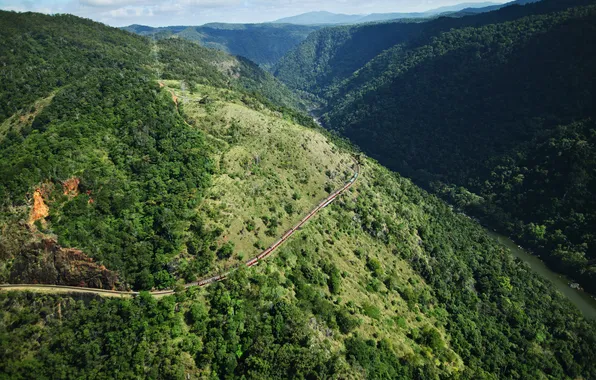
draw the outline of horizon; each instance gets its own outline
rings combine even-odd
[[[312,12],[326,12],[351,15],[366,15],[374,13],[400,13],[423,12],[447,6],[471,3],[506,3],[511,0],[464,1],[450,0],[426,0],[422,1],[402,0],[395,1],[387,0],[375,0],[365,3],[354,0],[329,0],[322,3],[314,0],[301,1],[287,0],[282,4],[267,0],[178,0],[169,2],[162,0],[43,0],[36,1],[26,0],[0,0],[0,9],[8,11],[25,12],[35,12],[49,14],[69,14],[90,19],[115,27],[120,27],[135,24],[154,27],[160,27],[180,25],[201,25],[211,23],[222,23],[245,24],[273,22],[280,19]]]

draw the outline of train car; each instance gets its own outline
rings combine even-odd
[[[335,199],[354,184],[359,177],[360,166],[357,160],[353,158],[355,163],[355,172],[352,178],[343,185],[341,189],[337,190],[320,202],[318,206],[311,210],[296,226],[285,232],[281,238],[255,258],[250,260],[245,263],[246,266],[250,267],[259,263],[259,260],[263,259],[268,256],[291,236],[293,232],[301,229],[304,224],[318,212],[318,211],[332,203]],[[185,285],[186,287],[193,286],[205,286],[215,282],[221,281],[227,278],[227,274],[220,275],[205,279]]]
[[[259,260],[263,258],[266,254],[267,250],[263,252],[257,256],[258,261]]]
[[[246,266],[250,267],[256,264],[258,260],[258,258],[256,257],[252,259],[245,263]]]
[[[259,255],[258,258],[260,259],[267,256],[273,249],[273,245],[272,245]]]

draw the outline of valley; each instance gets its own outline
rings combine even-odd
[[[453,16],[407,21],[292,29],[286,25],[210,24],[216,32],[195,27],[150,29],[138,25],[130,32],[71,15],[0,12],[0,288],[0,378],[339,379],[585,379],[596,378],[596,324],[593,303],[557,280],[507,240],[491,234],[467,213],[499,227],[565,271],[591,278],[593,130],[590,110],[594,5],[584,0],[545,1]],[[246,47],[259,62],[227,53],[245,43],[237,41],[255,41]],[[306,113],[314,108],[322,124]]]
[[[593,66],[594,6],[589,2],[579,1],[559,2],[543,1],[522,6],[512,5],[489,13],[458,19],[444,18],[416,24],[368,25],[324,29],[313,33],[280,61],[274,70],[275,75],[291,88],[306,92],[320,104],[319,114],[324,125],[350,139],[367,153],[392,169],[412,178],[421,186],[533,250],[552,268],[580,283],[589,292],[594,294],[594,246],[592,242],[594,223],[593,101]],[[320,46],[314,55],[312,46]]]
[[[270,68],[289,50],[304,40],[312,32],[321,28],[318,26],[292,25],[277,25],[268,23],[262,24],[236,24],[210,23],[200,26],[151,27],[140,25],[131,25],[122,29],[155,39],[166,39],[175,37],[198,43],[205,47],[217,49],[238,56],[245,57],[265,68]]]

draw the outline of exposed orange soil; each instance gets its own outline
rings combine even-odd
[[[77,196],[79,193],[79,189],[80,179],[75,177],[73,177],[63,182],[62,184],[64,192],[64,195]]]
[[[43,193],[41,189],[36,189],[33,196],[34,200],[33,208],[32,208],[29,219],[29,224],[32,225],[38,220],[42,220],[46,218],[49,214],[49,207],[45,203],[43,196]]]
[[[178,98],[173,91],[170,91],[172,96],[172,98],[174,102],[176,105],[177,107],[178,105]]]

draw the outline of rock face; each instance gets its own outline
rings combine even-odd
[[[15,284],[36,284],[34,283],[88,287],[106,289],[119,289],[118,278],[116,273],[107,269],[102,265],[97,264],[80,250],[60,247],[53,239],[43,239],[43,240],[24,246],[20,253],[16,258],[11,270],[9,282]]]

